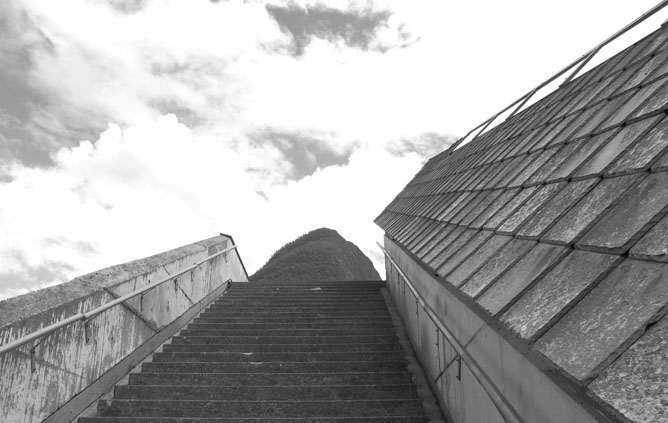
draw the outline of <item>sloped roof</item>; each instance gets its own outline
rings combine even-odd
[[[633,421],[663,421],[668,418],[668,136],[668,29],[663,27],[462,147],[445,151],[432,158],[375,221],[396,242],[446,282],[458,288],[540,354],[544,355],[579,383]]]

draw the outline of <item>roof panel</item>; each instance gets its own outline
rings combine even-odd
[[[605,401],[611,404],[631,420],[639,422],[663,422],[668,421],[668,391],[664,388],[668,375],[668,319],[664,318],[654,325],[633,345],[626,351],[589,386],[592,391]]]
[[[488,261],[493,256],[509,242],[512,240],[513,237],[501,235],[493,235],[490,239],[485,242],[475,253],[470,255],[453,271],[449,274],[445,275],[446,280],[455,286],[459,286]]]
[[[668,302],[668,264],[628,259],[623,262],[536,342],[536,349],[577,378],[583,380],[596,376],[598,368],[603,368],[623,352],[625,345],[634,341],[640,335],[636,332],[643,329]]]
[[[647,175],[641,174],[635,174],[621,177],[606,179],[602,181],[579,202],[562,218],[555,224],[541,240],[564,243],[568,244],[573,242],[599,218],[601,213],[613,204],[629,188]]]
[[[646,225],[656,222],[656,217],[668,204],[668,172],[653,173],[631,190],[630,194],[623,199],[598,223],[589,231],[583,237],[576,245],[610,249],[615,252],[620,253],[627,251],[631,243],[644,234],[643,230],[647,231]]]
[[[517,228],[539,208],[548,201],[563,188],[568,184],[565,182],[544,185],[533,195],[518,209],[510,216],[508,217],[498,229],[498,233],[515,233]]]
[[[501,320],[527,340],[531,338],[559,318],[569,305],[576,303],[587,290],[594,284],[614,265],[620,261],[619,256],[575,250],[545,276],[527,291],[512,307],[503,314]]]
[[[524,203],[524,201],[532,195],[538,188],[536,185],[531,187],[528,187],[521,190],[492,216],[483,226],[483,228],[490,229],[495,229],[509,216]]]
[[[630,256],[634,258],[668,262],[668,215],[663,217],[652,229],[633,246],[630,251]]]
[[[461,288],[463,292],[472,297],[476,296],[489,286],[493,281],[531,249],[537,242],[527,240],[513,239],[509,245],[501,249],[463,284]]]
[[[475,228],[479,228],[494,214],[500,209],[504,207],[520,190],[519,188],[502,191],[500,195],[486,207],[482,211],[470,224],[470,226]]]
[[[477,300],[480,305],[492,314],[497,314],[510,304],[512,300],[519,296],[521,292],[542,276],[542,273],[546,271],[570,250],[565,247],[547,244],[537,244],[534,248],[509,269],[505,274],[491,285]]]
[[[536,239],[540,237],[549,226],[570,209],[570,207],[578,201],[598,182],[598,178],[590,178],[585,180],[574,182],[569,184],[537,212],[532,218],[525,222],[517,233],[521,236]]]
[[[609,167],[606,173],[610,174],[627,173],[646,170],[655,158],[668,147],[668,120],[664,119],[660,124],[653,128],[647,136],[640,139],[620,156],[617,161]],[[665,115],[660,116],[665,117]]]
[[[467,232],[473,232],[475,235],[470,238],[467,242],[449,255],[447,259],[437,270],[437,275],[443,276],[449,273],[465,259],[465,258],[495,234],[493,232],[484,230],[480,231],[471,230]]]
[[[647,130],[659,121],[660,118],[652,117],[634,123],[623,128],[590,158],[585,162],[576,174],[576,176],[585,176],[599,174],[614,160],[629,146],[635,141]]]

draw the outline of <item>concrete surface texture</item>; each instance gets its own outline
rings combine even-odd
[[[40,422],[81,392],[148,340],[228,280],[247,281],[247,276],[236,249],[203,264],[173,281],[169,281],[95,317],[88,322],[88,343],[83,322],[78,322],[57,331],[48,336],[0,356],[0,422]],[[0,302],[0,345],[4,344],[73,315],[90,310],[165,277],[230,246],[230,237],[218,236],[139,260],[114,266],[79,277],[70,282]],[[34,347],[34,371],[31,365],[31,351]]]
[[[596,408],[602,419],[639,422],[665,422],[668,394],[668,354],[660,337],[665,330],[668,306],[668,26],[664,26],[458,148],[450,148],[432,157],[375,221],[385,231],[394,253],[402,255],[405,267],[424,270],[424,274],[415,271],[422,289],[451,318],[453,311],[458,317],[451,322],[472,347],[485,336],[497,343],[517,346],[514,351],[527,358],[526,368],[538,369],[538,374],[509,368],[509,362],[499,363],[492,346],[480,345],[480,360],[506,375],[498,382],[516,396],[513,386],[522,386],[522,396],[539,395],[551,379],[567,392],[577,392],[576,401]],[[455,409],[462,409],[457,421],[485,421],[470,417],[479,393],[462,382],[449,385],[442,390]],[[528,421],[551,421],[558,413],[543,416],[535,413]],[[450,293],[461,300],[458,305],[437,303],[450,301]],[[515,379],[517,373],[534,380]],[[427,355],[424,360],[430,364],[435,357]],[[429,337],[420,330],[417,339]],[[517,407],[526,407],[523,398]]]

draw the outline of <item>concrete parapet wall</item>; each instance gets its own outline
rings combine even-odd
[[[212,299],[211,294],[224,288],[227,281],[247,281],[247,275],[237,251],[233,250],[201,265],[194,270],[111,309],[89,320],[87,332],[80,321],[57,331],[46,337],[0,356],[0,422],[41,422],[53,414],[150,340],[155,341],[166,327]],[[72,281],[0,302],[0,346],[73,315],[93,309],[135,290],[162,279],[232,245],[231,238],[222,235],[146,258],[108,268],[76,278]],[[31,362],[31,350],[35,346],[33,372]]]
[[[587,402],[579,392],[554,377],[548,376],[551,370],[527,356],[526,351],[521,351],[521,346],[515,345],[496,327],[473,310],[472,306],[419,265],[400,247],[390,239],[385,238],[385,248],[427,303],[439,316],[441,320],[478,363],[526,422],[603,422],[610,421]],[[386,267],[388,289],[396,307],[402,317],[406,330],[425,372],[442,407],[455,423],[505,422],[483,388],[473,376],[463,361],[460,368],[455,352],[442,335],[437,334],[436,327],[424,311],[420,310],[410,290],[404,287],[402,278],[388,261]]]

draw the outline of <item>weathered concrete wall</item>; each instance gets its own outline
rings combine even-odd
[[[487,321],[469,307],[466,303],[419,265],[394,242],[385,237],[385,247],[387,251],[444,323],[490,377],[526,422],[601,422],[610,421],[584,400],[579,399],[580,392],[569,391],[569,383],[561,383],[548,375],[549,368],[540,369],[535,360],[531,360]],[[504,421],[484,390],[462,361],[460,374],[455,352],[441,336],[437,335],[436,327],[422,310],[416,310],[418,305],[396,270],[388,261],[386,265],[388,290],[401,316],[416,353],[441,404],[457,423],[500,422]],[[434,382],[442,370],[446,369],[441,378]]]
[[[167,325],[174,321],[227,281],[247,281],[247,276],[238,253],[233,250],[199,266],[198,268],[126,302],[126,306],[117,306],[92,319],[89,324],[89,340],[87,344],[83,323],[79,322],[57,331],[47,337],[0,356],[0,422],[40,422],[81,392]],[[108,268],[79,277],[70,282],[0,302],[0,344],[4,344],[69,316],[95,308],[120,296],[159,280],[232,245],[231,238],[222,235],[146,258]],[[30,350],[36,343],[35,360],[35,372],[31,371]]]

